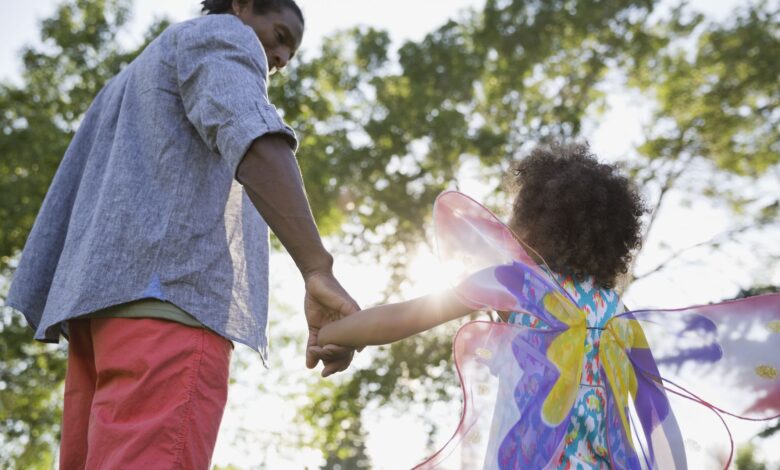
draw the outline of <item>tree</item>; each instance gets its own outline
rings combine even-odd
[[[44,346],[30,342],[30,329],[23,324],[20,316],[3,312],[0,327],[2,338],[0,342],[0,386],[0,445],[4,450],[0,458],[3,468],[14,469],[51,469],[54,461],[54,451],[59,440],[61,407],[60,394],[65,372],[64,350]]]
[[[657,1],[535,0],[487,0],[483,8],[449,21],[418,42],[409,41],[393,52],[388,33],[369,28],[347,30],[326,39],[319,51],[302,51],[300,60],[272,78],[271,98],[301,138],[300,162],[318,224],[342,254],[361,254],[393,269],[394,276],[386,297],[397,296],[406,274],[404,269],[426,234],[433,200],[442,189],[461,183],[467,168],[477,168],[492,204],[507,200],[500,183],[509,161],[535,143],[560,138],[583,138],[585,120],[604,107],[611,73],[622,77],[656,105],[656,122],[628,165],[640,182],[653,186],[651,228],[672,191],[729,203],[738,224],[709,244],[744,243],[747,233],[776,228],[779,199],[756,183],[778,172],[778,64],[777,12],[766,2],[746,6],[721,25],[680,6],[667,15],[656,15]],[[118,0],[64,2],[53,17],[42,24],[43,50],[25,50],[23,86],[0,85],[0,152],[13,157],[0,159],[0,267],[11,270],[59,161],[88,105],[99,89],[143,48],[125,51],[113,40],[130,13]],[[450,361],[450,338],[455,325],[449,325],[436,334],[428,334],[376,350],[373,365],[310,392],[310,404],[300,415],[316,432],[309,444],[322,449],[329,464],[365,467],[365,428],[360,411],[373,404],[431,403],[449,398],[456,410],[458,390]],[[62,381],[62,355],[41,356],[40,345],[23,345],[28,335],[18,317],[7,315],[0,333],[5,348],[0,371],[26,366],[29,384],[50,392]],[[43,435],[34,448],[25,423],[51,402],[45,394],[29,405],[30,416],[9,411],[20,390],[0,389],[0,416],[22,417],[0,429],[7,441],[38,456],[56,440],[56,418],[35,425]],[[165,24],[152,26],[144,41],[156,36]],[[635,279],[667,268],[663,261]],[[30,365],[43,356],[51,362],[44,368]],[[701,183],[700,169],[718,184]]]
[[[23,52],[22,85],[1,84],[0,91],[0,153],[14,157],[3,159],[0,165],[0,266],[6,268],[13,257],[22,247],[55,171],[76,129],[93,98],[106,82],[138,54],[142,48],[166,26],[164,22],[151,26],[142,46],[132,51],[122,51],[114,39],[127,20],[129,12],[124,3],[115,0],[79,1],[63,3],[52,18],[42,21],[41,36],[44,47],[39,50],[27,47]]]
[[[686,192],[688,198],[702,196],[727,204],[732,210],[735,224],[714,239],[680,251],[673,251],[653,268],[634,276],[634,280],[648,276],[681,259],[681,255],[693,248],[707,247],[718,249],[730,242],[746,243],[746,235],[777,229],[780,219],[780,199],[774,191],[765,190],[766,183],[778,180],[780,158],[780,89],[777,85],[778,67],[773,59],[780,51],[780,10],[765,1],[736,10],[731,20],[724,24],[707,23],[701,15],[691,14],[685,30],[693,34],[696,46],[692,54],[679,40],[670,42],[656,54],[633,60],[631,69],[627,71],[629,83],[650,94],[656,102],[655,125],[648,129],[647,141],[638,148],[640,156],[633,165],[636,178],[644,185],[653,184],[656,192],[652,213],[647,229],[649,233],[669,194],[674,190]],[[681,35],[677,24],[654,26],[647,34],[656,36],[656,41]],[[777,261],[778,253],[766,253],[770,266]],[[685,15],[680,9],[676,15]]]
[[[291,67],[282,86],[271,87],[272,100],[284,108],[285,116],[302,134],[300,160],[320,224],[345,231],[345,244],[360,254],[376,245],[375,253],[403,261],[423,237],[431,205],[437,194],[457,179],[463,163],[474,159],[487,169],[487,176],[502,174],[507,160],[529,142],[578,135],[586,108],[600,101],[604,93],[596,88],[611,64],[629,52],[621,39],[627,34],[634,34],[631,53],[647,54],[641,20],[652,11],[653,1],[591,2],[508,2],[488,1],[483,11],[470,13],[460,22],[450,21],[424,38],[420,43],[408,42],[398,50],[400,72],[394,73],[387,49],[389,42],[386,33],[368,29],[348,31],[325,42],[319,57]]]
[[[755,452],[755,446],[751,445],[747,445],[738,449],[736,458],[735,465],[738,470],[768,470],[769,468],[766,463],[757,460],[754,454]]]
[[[450,21],[418,43],[405,43],[398,52],[401,71],[393,74],[387,65],[387,36],[375,31],[356,30],[325,45],[320,60],[330,73],[321,89],[299,88],[306,64],[292,70],[285,96],[275,101],[285,104],[286,117],[300,128],[313,127],[327,136],[319,147],[303,140],[301,162],[307,183],[322,175],[322,167],[309,163],[307,147],[320,155],[332,154],[328,181],[332,188],[349,188],[338,215],[346,222],[347,245],[362,253],[375,244],[381,257],[397,267],[393,291],[403,278],[403,267],[422,238],[434,197],[456,179],[463,162],[477,160],[489,176],[503,173],[506,161],[524,142],[577,135],[586,108],[601,98],[597,83],[623,52],[619,39],[626,31],[641,30],[630,18],[648,13],[652,2],[573,2],[567,5],[549,2],[488,2],[483,12],[473,12],[461,22]],[[426,335],[380,349],[372,369],[357,371],[348,381],[314,398],[306,415],[324,431],[319,442],[328,455],[348,448],[343,435],[350,429],[360,430],[360,411],[374,399],[380,403],[415,398],[426,402],[454,396],[457,382],[450,371],[443,375],[437,370],[450,361],[450,337]],[[307,92],[313,101],[338,110],[340,98],[344,112],[334,121],[324,121],[315,114],[292,114],[288,105]],[[329,197],[340,203],[344,194],[336,191]],[[346,88],[348,96],[333,95],[330,91]]]
[[[718,24],[681,6],[656,23],[645,20],[654,11],[655,2],[487,2],[483,11],[471,13],[458,23],[452,20],[417,43],[405,43],[398,52],[400,72],[377,75],[373,68],[364,84],[357,75],[349,110],[357,124],[339,122],[348,141],[350,129],[363,129],[349,150],[332,164],[347,166],[332,179],[334,187],[349,187],[345,232],[359,237],[347,239],[358,251],[367,250],[366,241],[379,243],[381,255],[401,268],[423,236],[434,196],[452,180],[457,181],[463,163],[477,160],[487,185],[497,189],[508,160],[532,143],[559,138],[582,138],[582,122],[586,114],[602,107],[607,73],[616,72],[656,103],[656,122],[628,166],[642,183],[653,187],[648,232],[663,213],[662,206],[672,192],[724,202],[731,206],[737,225],[712,240],[696,245],[718,250],[728,243],[746,243],[745,235],[778,228],[778,194],[760,188],[757,181],[778,171],[777,63],[772,59],[778,52],[777,15],[765,2],[738,9],[730,20]],[[437,371],[441,361],[449,361],[449,337],[427,334],[378,350],[372,370],[360,370],[312,401],[311,415],[325,430],[320,442],[326,453],[335,451],[327,443],[337,442],[341,450],[350,445],[337,437],[346,429],[360,429],[361,411],[370,403],[432,401],[457,397],[452,368]],[[632,273],[633,281],[659,272],[690,249],[675,251],[646,273]],[[322,412],[334,408],[344,411],[328,422]],[[693,53],[681,49],[693,37],[698,38]],[[361,42],[358,30],[353,43]]]

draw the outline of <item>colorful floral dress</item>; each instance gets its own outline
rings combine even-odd
[[[565,438],[565,446],[558,465],[557,470],[609,469],[609,459],[606,442],[606,427],[604,412],[606,397],[606,385],[603,379],[598,358],[599,343],[602,330],[608,320],[623,310],[619,297],[614,290],[595,287],[591,278],[576,283],[570,276],[555,275],[556,279],[572,297],[587,316],[588,334],[586,339],[584,367],[578,397],[571,415]],[[509,323],[543,329],[548,328],[542,321],[528,314],[520,313],[512,313],[508,319]]]

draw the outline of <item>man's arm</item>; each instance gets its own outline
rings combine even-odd
[[[288,142],[279,135],[269,134],[254,140],[237,169],[236,178],[245,188],[251,201],[290,254],[304,278],[316,272],[331,272],[333,259],[323,245],[306,196],[300,171],[295,157]]]
[[[359,307],[336,280],[332,272],[333,258],[324,247],[307,200],[299,167],[287,140],[277,134],[267,134],[253,141],[237,169],[236,178],[244,187],[253,204],[290,254],[303,277],[306,285],[305,309],[309,328],[309,340],[307,346],[307,367],[312,368],[322,359],[324,364],[323,377],[347,368],[351,361],[353,350],[346,348],[329,348],[326,352],[317,346],[317,335],[320,327],[326,323],[358,311]]]

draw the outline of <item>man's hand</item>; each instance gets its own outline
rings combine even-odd
[[[332,345],[322,347],[318,346],[318,333],[321,327],[327,323],[337,320],[360,310],[359,306],[344,289],[330,272],[315,272],[304,277],[306,292],[304,302],[304,308],[308,325],[309,333],[306,350],[306,366],[311,369],[315,367],[321,359],[324,366],[322,372],[323,377],[345,370],[351,362],[354,354],[354,349]]]

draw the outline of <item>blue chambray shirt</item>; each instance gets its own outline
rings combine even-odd
[[[286,126],[266,95],[268,63],[256,33],[233,15],[221,14],[201,17],[169,27],[97,95],[64,156],[28,238],[7,299],[7,305],[21,311],[35,331],[35,339],[55,343],[66,325],[62,321],[115,305],[144,298],[155,298],[173,303],[216,332],[267,355],[268,267],[268,228],[233,175],[253,140],[269,132],[286,136],[294,150],[297,145],[294,132]]]

